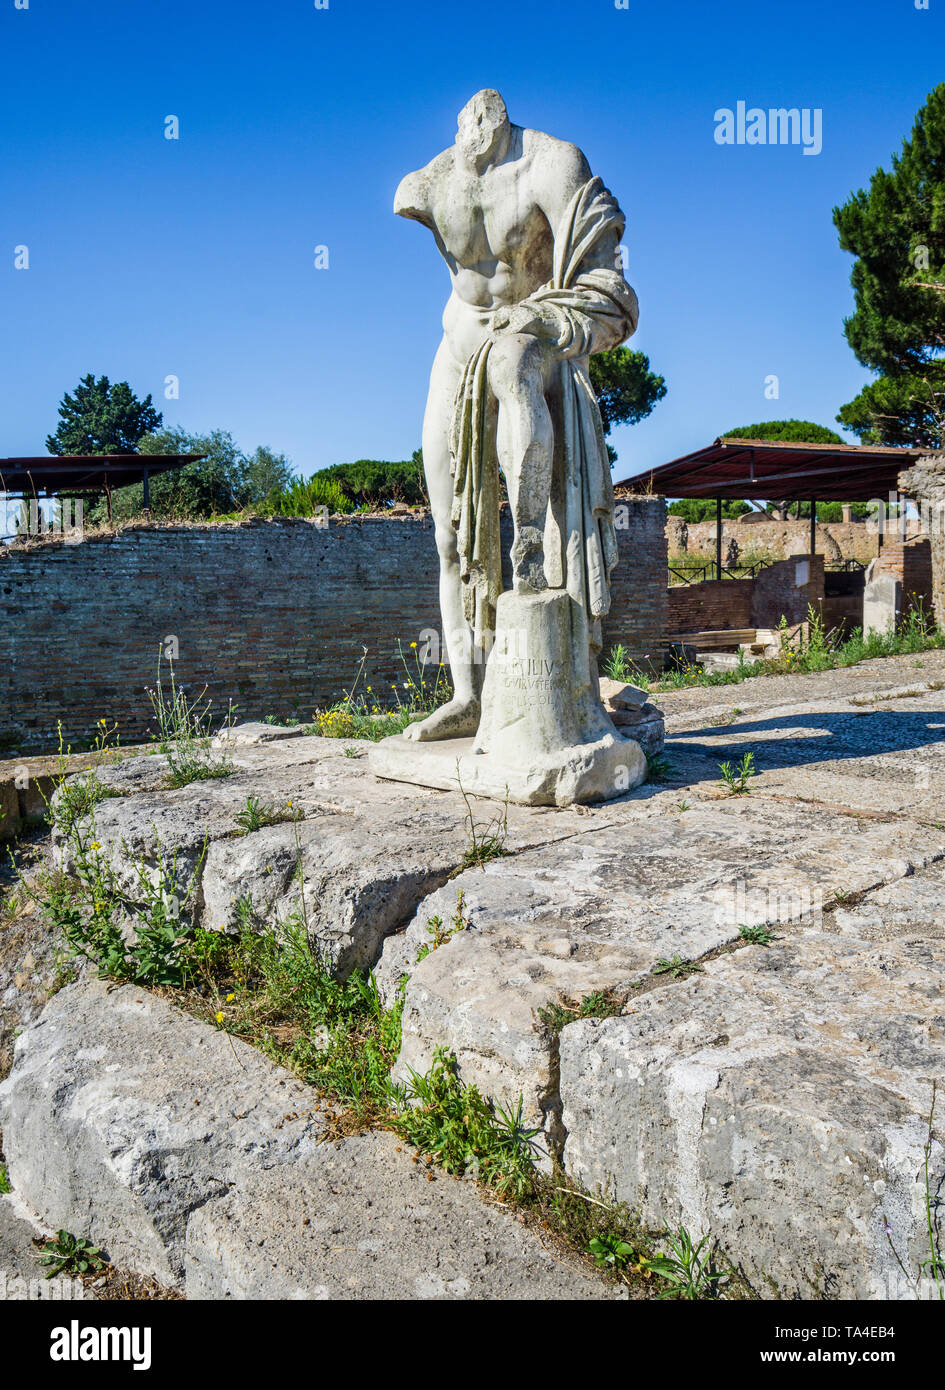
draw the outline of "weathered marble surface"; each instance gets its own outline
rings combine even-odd
[[[411,762],[402,745],[475,737],[474,756],[461,764],[464,786],[527,805],[603,801],[642,781],[646,764],[635,747],[621,757],[621,741],[599,699],[596,678],[602,619],[610,607],[610,574],[617,559],[611,474],[598,404],[586,372],[590,354],[613,348],[636,330],[637,298],[624,278],[618,255],[625,217],[576,146],[511,123],[500,93],[488,88],[476,94],[459,113],[455,142],[426,166],[401,180],[393,210],[430,228],[449,270],[452,290],[443,316],[444,336],[434,362],[423,428],[423,456],[441,566],[440,596],[443,625],[455,694],[450,703],[404,731],[394,752],[372,754],[379,776],[409,780]],[[512,591],[503,594],[499,518],[501,467],[513,520]],[[510,681],[509,652],[514,644],[519,686]],[[424,784],[429,775],[418,754],[415,779]]]

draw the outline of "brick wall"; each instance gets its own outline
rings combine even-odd
[[[783,615],[789,624],[794,625],[807,620],[809,605],[817,611],[824,594],[824,555],[799,554],[778,562],[759,572],[753,583],[751,610],[751,626],[769,628],[777,627]],[[806,581],[799,582],[801,576],[806,574]]]
[[[668,589],[670,634],[743,628],[776,628],[783,614],[790,625],[806,620],[808,604],[817,606],[824,593],[824,556],[799,555],[767,567],[752,579],[716,580],[690,585],[675,585]],[[798,565],[806,566],[807,581],[798,585]]]
[[[674,585],[668,589],[669,611],[669,629],[671,633],[681,633],[751,627],[751,598],[753,583],[751,578],[730,580],[716,580],[686,585]]]
[[[48,540],[23,546],[0,546],[0,737],[29,749],[50,744],[60,719],[68,742],[86,738],[99,718],[118,721],[124,741],[145,731],[152,717],[146,691],[154,682],[160,645],[173,635],[179,647],[177,674],[192,694],[204,688],[221,714],[232,698],[242,719],[299,714],[300,718],[340,697],[353,681],[366,646],[369,652],[364,679],[380,690],[398,678],[396,643],[416,641],[422,629],[439,629],[436,551],[429,517],[334,519],[327,528],[299,519],[260,520],[227,526],[136,527],[89,536],[78,544]],[[661,498],[627,503],[618,536],[621,558],[615,577],[614,610],[605,629],[605,645],[621,641],[638,661],[665,648],[665,509]]]
[[[667,550],[665,532],[666,505],[664,498],[648,497],[617,501],[615,511],[620,560],[612,576],[612,598],[611,611],[603,627],[604,650],[618,644],[624,644],[636,662],[659,671],[663,667],[667,645],[668,617],[667,579]]]
[[[902,583],[903,608],[904,614],[911,608],[921,607],[927,616],[933,613],[933,579],[931,545],[928,537],[906,542],[885,542],[880,551],[874,572],[893,576]]]

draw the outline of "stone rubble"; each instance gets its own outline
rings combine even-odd
[[[297,863],[302,859],[311,939],[338,973],[373,964],[385,999],[407,975],[399,1073],[426,1068],[438,1044],[456,1052],[461,1077],[499,1100],[517,1100],[575,1179],[639,1207],[648,1222],[712,1233],[762,1296],[912,1298],[891,1249],[915,1272],[924,1249],[924,1154],[933,1081],[945,1079],[945,653],[807,676],[665,695],[667,778],[595,808],[519,807],[373,779],[363,757],[345,757],[343,742],[303,736],[233,742],[233,776],[166,791],[161,758],[138,758],[107,770],[115,795],[99,803],[97,834],[121,873],[133,853],[153,867],[177,853],[181,879],[197,871],[193,919],[233,930],[248,899],[253,920],[284,919],[298,903]],[[213,1297],[375,1296],[365,1270],[328,1257],[365,1242],[378,1271],[412,1230],[410,1185],[389,1205],[377,1168],[401,1173],[381,1134],[323,1145],[317,1117],[279,1128],[280,1087],[266,1059],[136,990],[83,981],[59,993],[25,1029],[1,1101],[0,1123],[15,1188],[46,1221],[87,1231],[120,1251],[124,1263]],[[404,1296],[494,1297],[521,1278],[509,1245],[501,1246],[511,1284],[482,1283],[492,1232],[463,1261],[452,1244],[438,1274],[417,1255],[399,1287]],[[335,1234],[300,1228],[302,1207],[334,1188],[349,1154],[352,1191],[377,1202],[377,1226],[364,1225],[362,1196],[340,1205]],[[249,796],[305,816],[243,835],[235,818]],[[502,856],[468,863],[470,814],[478,826],[505,827]],[[721,786],[719,764],[749,751],[758,769],[743,797]],[[424,1181],[424,1193],[462,1192],[450,1222],[482,1206],[470,1184]],[[941,1107],[930,1152],[931,1185],[945,1181]],[[604,993],[614,1017],[579,1017],[581,1001]],[[743,940],[740,928],[768,926],[769,946]],[[449,939],[425,955],[434,916]],[[556,1003],[574,1018],[557,1032],[547,1021]],[[674,957],[698,963],[697,973],[661,969]]]

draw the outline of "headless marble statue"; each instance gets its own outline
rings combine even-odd
[[[505,792],[515,801],[604,800],[643,779],[639,749],[620,740],[599,702],[596,666],[601,620],[609,608],[609,576],[617,557],[610,471],[597,402],[587,375],[588,356],[619,344],[636,329],[637,300],[619,268],[618,250],[625,222],[618,206],[575,145],[511,124],[499,92],[484,89],[460,111],[455,142],[423,169],[404,177],[397,191],[393,210],[430,228],[453,282],[443,316],[443,336],[433,366],[421,440],[439,558],[441,614],[455,694],[451,702],[376,749],[371,761],[379,775],[434,785],[456,785],[445,764],[458,763],[463,786],[491,795]],[[500,467],[506,482],[513,521],[512,590],[503,594],[499,537]],[[407,758],[404,744],[439,744],[439,756]]]

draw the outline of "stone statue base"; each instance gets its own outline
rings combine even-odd
[[[476,739],[413,742],[398,735],[379,742],[368,756],[371,769],[378,777],[447,789],[461,787],[469,793],[527,804],[563,805],[610,800],[638,786],[646,778],[647,761],[638,743],[620,736],[604,709],[588,674],[587,639],[580,608],[565,590],[556,589],[534,594],[502,593],[497,604],[495,645],[487,663],[482,696],[482,715]]]

